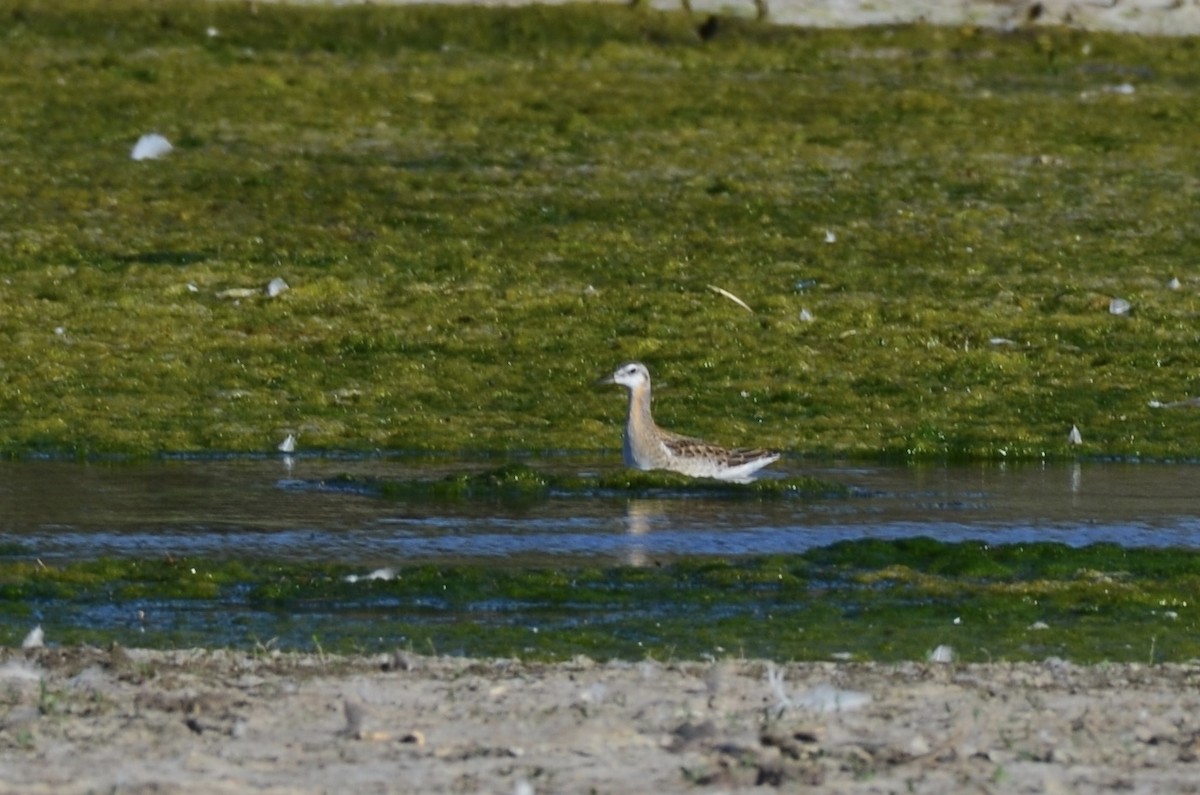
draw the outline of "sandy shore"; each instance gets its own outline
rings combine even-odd
[[[1124,792],[1181,793],[1200,789],[1200,665],[1082,667],[1059,661],[1031,664],[808,664],[775,666],[761,661],[596,663],[583,659],[557,665],[410,656],[356,658],[198,650],[166,652],[82,649],[41,649],[5,652],[0,660],[0,793],[607,792],[735,791],[765,786],[794,790],[820,784],[822,792]]]
[[[764,0],[770,21],[779,24],[813,27],[855,27],[867,25],[890,25],[920,22],[954,26],[967,24],[1000,29],[1011,29],[1028,25],[1063,25],[1083,29],[1155,35],[1183,36],[1200,34],[1200,0]],[[732,13],[753,17],[757,11],[754,0],[690,0],[694,13]],[[307,4],[348,5],[368,2],[404,4],[415,0],[281,0],[285,2]],[[443,4],[504,5],[527,5],[531,0],[425,0]],[[640,0],[656,9],[679,9],[683,0]],[[542,0],[549,3],[571,2],[573,0]],[[625,4],[629,0],[597,0]]]

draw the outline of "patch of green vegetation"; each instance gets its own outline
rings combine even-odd
[[[1078,424],[1087,455],[1197,457],[1200,412],[1149,410],[1148,401],[1184,398],[1200,365],[1195,220],[1197,42],[1044,29],[1006,33],[925,27],[816,32],[733,21],[703,42],[688,17],[615,7],[294,7],[271,4],[70,0],[10,5],[0,50],[1,104],[5,178],[0,184],[0,332],[6,341],[0,373],[0,450],[6,455],[268,450],[289,431],[308,449],[487,451],[616,448],[624,401],[590,382],[622,359],[643,359],[653,368],[663,425],[730,444],[755,444],[808,454],[979,459],[1068,457],[1067,430]],[[131,162],[131,145],[148,131],[163,132],[177,147],[164,161]],[[257,293],[277,275],[292,287],[274,300]],[[707,288],[712,283],[743,298],[753,315]],[[1128,317],[1108,314],[1111,297],[1132,301]]]
[[[334,484],[357,490],[378,493],[388,498],[414,500],[475,500],[532,501],[555,497],[588,496],[610,493],[632,496],[656,495],[666,493],[723,497],[845,497],[850,492],[845,485],[810,477],[797,477],[762,479],[745,484],[693,478],[669,472],[625,470],[590,476],[566,476],[543,473],[519,462],[480,473],[450,475],[440,480],[418,479],[402,480],[356,479],[346,475]]]
[[[1109,544],[1074,549],[1058,544],[991,546],[979,543],[951,544],[917,539],[843,543],[801,554],[726,561],[682,560],[658,567],[594,566],[513,568],[495,564],[399,566],[391,578],[348,578],[363,572],[344,565],[210,560],[108,560],[52,567],[0,561],[0,644],[15,645],[37,617],[52,643],[252,646],[267,638],[286,648],[349,651],[391,650],[400,647],[476,656],[504,655],[558,660],[582,653],[598,658],[696,658],[715,653],[817,661],[843,655],[865,660],[923,659],[936,645],[951,645],[961,660],[1035,660],[1054,655],[1078,661],[1182,661],[1200,655],[1200,624],[1194,610],[1200,595],[1200,552],[1173,550],[1123,550]]]

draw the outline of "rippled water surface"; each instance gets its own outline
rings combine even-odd
[[[498,464],[375,459],[180,460],[133,465],[28,462],[0,464],[0,543],[9,555],[75,560],[104,556],[209,555],[331,561],[377,566],[427,561],[456,562],[499,560],[513,563],[599,561],[640,563],[680,556],[731,556],[796,552],[846,539],[925,536],[948,541],[979,539],[998,544],[1044,540],[1080,545],[1103,541],[1135,547],[1164,546],[1200,547],[1200,504],[1196,466],[1087,463],[1067,466],[843,467],[791,465],[790,471],[846,484],[853,490],[850,498],[739,500],[671,494],[655,498],[573,495],[514,505],[492,501],[446,502],[389,500],[334,485],[335,477],[410,479],[487,469]],[[619,465],[616,461],[560,458],[526,461],[544,471],[588,474]]]

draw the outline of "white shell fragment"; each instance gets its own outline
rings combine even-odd
[[[945,664],[953,662],[954,658],[954,652],[951,646],[945,645],[939,645],[928,654],[928,661],[932,663],[940,663]]]
[[[824,234],[824,242],[828,244],[835,243],[837,239],[836,234],[830,230],[826,230]]]
[[[1161,409],[1187,407],[1191,408],[1200,407],[1200,397],[1190,397],[1178,401],[1164,402],[1157,400],[1152,400],[1147,403],[1150,408]]]
[[[39,624],[27,634],[22,642],[22,649],[35,649],[44,647],[44,631]]]
[[[774,663],[768,663],[765,678],[769,689],[776,698],[774,709],[780,716],[788,709],[798,709],[821,713],[845,712],[858,709],[870,703],[871,695],[861,692],[840,689],[826,683],[821,683],[798,695],[790,695],[786,689],[782,670],[775,667]]]
[[[133,160],[138,161],[161,158],[172,151],[173,147],[165,137],[156,133],[152,133],[141,136],[132,149],[131,156]]]
[[[863,708],[871,702],[871,696],[865,692],[841,689],[826,683],[822,683],[814,686],[803,693],[792,698],[793,707],[815,713],[836,713],[847,712]]]
[[[1114,298],[1110,300],[1109,307],[1110,314],[1117,316],[1123,316],[1128,314],[1131,310],[1131,305],[1129,301],[1119,298]]]
[[[348,574],[343,579],[345,582],[352,583],[372,581],[390,581],[396,579],[396,573],[394,569],[388,568],[379,568],[365,575]]]
[[[806,323],[810,323],[814,321],[814,317],[810,311],[806,308],[802,308],[799,314],[799,321]]]
[[[218,292],[216,295],[218,298],[229,299],[236,299],[251,298],[260,295],[260,291],[250,288],[230,288]]]
[[[269,298],[274,298],[291,288],[288,284],[282,277],[276,277],[269,282],[265,288],[266,294]]]
[[[1083,443],[1081,434],[1077,426],[1073,425],[1068,436],[1068,443],[1071,445],[1080,445]]]
[[[295,451],[296,445],[296,439],[294,435],[289,433],[283,441],[277,445],[277,451],[284,453],[291,453]]]
[[[1176,277],[1172,277],[1166,285],[1168,289],[1173,290],[1179,290],[1181,286],[1180,280]]]

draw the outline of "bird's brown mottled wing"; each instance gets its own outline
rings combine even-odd
[[[732,468],[754,461],[772,457],[778,458],[779,454],[771,450],[756,448],[738,448],[729,451],[728,465]]]
[[[707,459],[721,462],[727,466],[734,467],[775,454],[771,451],[764,449],[751,449],[747,448],[729,449],[698,439],[663,431],[662,443],[673,456],[682,458]]]

